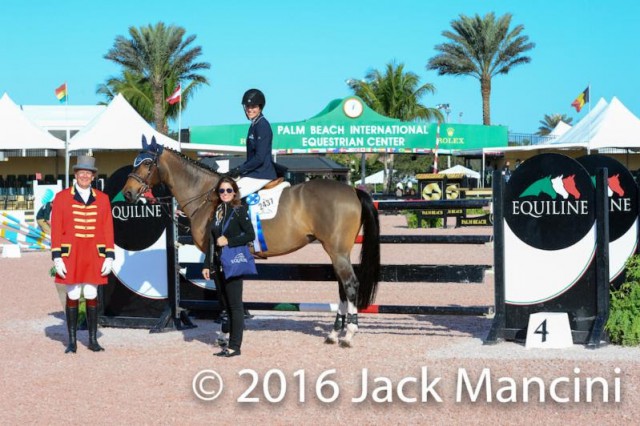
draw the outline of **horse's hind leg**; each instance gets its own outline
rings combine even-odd
[[[325,339],[325,343],[329,344],[333,344],[337,343],[340,333],[344,330],[345,326],[347,307],[347,301],[341,301],[338,306],[338,312],[335,319],[332,330],[329,334]]]
[[[358,329],[357,309],[356,305],[358,289],[359,284],[348,256],[336,256],[332,258],[334,269],[342,287],[340,309],[336,318],[333,329],[326,340],[337,337],[339,330],[336,330],[340,316],[346,314],[346,333],[343,339],[339,340],[342,347],[351,347],[353,338]],[[341,301],[345,299],[346,295],[346,310],[344,302]]]

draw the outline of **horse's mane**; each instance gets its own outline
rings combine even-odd
[[[218,175],[219,173],[208,165],[199,161],[193,159],[180,152],[170,148],[164,146],[164,149],[169,151],[177,156],[187,163],[205,171]]]

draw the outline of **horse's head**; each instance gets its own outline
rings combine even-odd
[[[147,143],[146,137],[142,135],[142,150],[134,160],[133,169],[128,178],[122,190],[125,199],[129,202],[136,202],[140,196],[148,191],[161,181],[158,170],[158,158],[162,153],[163,149],[162,145],[157,144],[155,137],[152,137],[151,144]]]
[[[624,196],[625,191],[622,187],[621,182],[620,184],[619,173],[608,178],[608,182],[609,194],[610,198],[613,194],[611,193],[614,192],[620,197]]]
[[[575,178],[575,174],[563,178],[563,184],[566,190],[569,194],[573,195],[575,199],[580,199],[581,195],[580,191],[579,190],[576,185]]]
[[[563,199],[567,199],[569,195],[563,183],[563,175],[559,175],[551,179],[551,183],[552,187],[556,194],[560,195]],[[553,196],[552,194],[552,198],[556,198]]]

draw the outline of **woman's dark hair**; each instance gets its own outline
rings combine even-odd
[[[215,189],[215,193],[216,197],[214,200],[214,212],[221,203],[222,202],[220,197],[219,190],[222,184],[225,183],[230,184],[234,191],[234,198],[230,201],[230,205],[234,208],[241,205],[241,200],[238,186],[235,180],[227,176],[225,176],[220,179],[216,185]]]

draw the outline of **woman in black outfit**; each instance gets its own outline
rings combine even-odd
[[[227,281],[221,269],[220,256],[222,247],[227,245],[231,247],[245,245],[254,240],[255,235],[247,207],[241,204],[237,183],[229,177],[222,177],[215,188],[218,198],[210,230],[210,243],[205,257],[202,274],[205,279],[210,280],[213,273],[221,303],[228,313],[230,326],[229,330],[230,336],[229,345],[215,355],[223,357],[231,357],[240,355],[244,326],[244,310],[242,298],[243,284],[242,277],[233,277]],[[230,221],[223,234],[222,230],[227,222]]]

